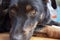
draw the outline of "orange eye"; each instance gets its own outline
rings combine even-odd
[[[26,8],[27,13],[28,12],[32,10],[32,6],[31,5],[27,5]]]
[[[34,11],[33,9],[31,12],[32,15],[35,15],[36,13],[35,9]]]
[[[12,13],[14,13],[20,8],[16,5],[15,5],[10,8],[10,9]]]
[[[29,14],[29,12],[34,14],[35,12],[35,11],[32,7],[31,5],[27,5],[26,8],[26,12],[28,12]]]

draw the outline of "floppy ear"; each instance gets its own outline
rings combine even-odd
[[[55,10],[57,7],[56,0],[51,0],[51,5]]]

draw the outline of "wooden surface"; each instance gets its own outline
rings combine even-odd
[[[56,40],[60,40],[60,39],[56,39],[58,38],[60,38],[60,27],[51,26],[47,26],[41,30],[39,31],[42,33],[37,34],[39,33],[36,33],[38,37],[34,36],[33,38],[32,36],[30,40]],[[0,40],[9,40],[9,34],[7,33],[0,33]],[[45,33],[46,33],[46,34],[45,35]],[[49,35],[46,35],[47,34]],[[49,37],[50,37],[50,38],[49,39]],[[55,39],[54,39],[54,38],[55,38]]]
[[[29,40],[60,40],[60,39],[55,39],[51,38],[39,37],[33,37]],[[9,40],[9,35],[6,33],[1,33],[0,36],[0,40]]]

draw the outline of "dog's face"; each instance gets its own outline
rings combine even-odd
[[[22,24],[26,26],[27,23],[30,27],[32,23],[33,26],[36,22],[37,22],[44,19],[44,17],[47,12],[47,1],[45,0],[16,0],[18,1],[14,0],[17,2],[13,3],[15,2],[11,3],[10,13],[12,17],[13,15],[17,20],[18,22],[16,23],[20,22],[21,24],[22,22],[25,24]],[[23,22],[23,21],[24,21],[25,22]]]
[[[44,18],[44,17],[47,12],[47,4],[45,0],[14,0],[16,1],[12,0],[11,3],[9,11],[10,15],[11,16],[13,20],[11,24],[12,24],[13,27],[15,27],[15,29],[13,28],[15,34],[19,33],[19,32],[23,33],[21,31],[25,32],[24,33],[24,34],[28,34],[29,31],[33,31],[36,26],[40,20],[40,23]]]
[[[12,23],[11,24],[12,24],[13,29],[12,29],[13,31],[12,31],[12,34],[16,35],[17,34],[17,36],[14,36],[14,38],[19,39],[19,33],[20,33],[20,35],[22,37],[21,40],[23,40],[23,38],[22,35],[24,35],[25,34],[27,36],[28,39],[32,35],[32,33],[36,27],[36,26],[38,24],[38,22],[42,23],[44,20],[46,18],[47,14],[48,11],[47,11],[47,2],[48,2],[48,0],[11,0],[11,4],[9,10],[10,17],[12,17]],[[13,35],[11,35],[12,37]],[[31,33],[30,32],[31,32]],[[30,34],[29,33],[30,33]],[[29,34],[29,35],[28,34]],[[27,35],[28,35],[28,36]],[[18,37],[18,38],[17,37]],[[25,40],[25,39],[24,40]]]

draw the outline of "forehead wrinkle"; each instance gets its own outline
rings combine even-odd
[[[38,13],[35,15],[39,15],[37,17],[43,13],[45,12],[44,7],[43,1],[41,0],[30,0],[29,3],[31,3],[32,6],[35,7]]]
[[[18,3],[22,5],[23,7],[24,3],[25,5],[30,4],[32,7],[33,5],[33,8],[41,12],[44,11],[43,2],[42,0],[11,0],[11,5],[18,4]],[[22,4],[23,2],[23,5]]]
[[[43,9],[43,5],[42,0],[32,0],[30,1],[32,5],[36,7],[38,9]]]

